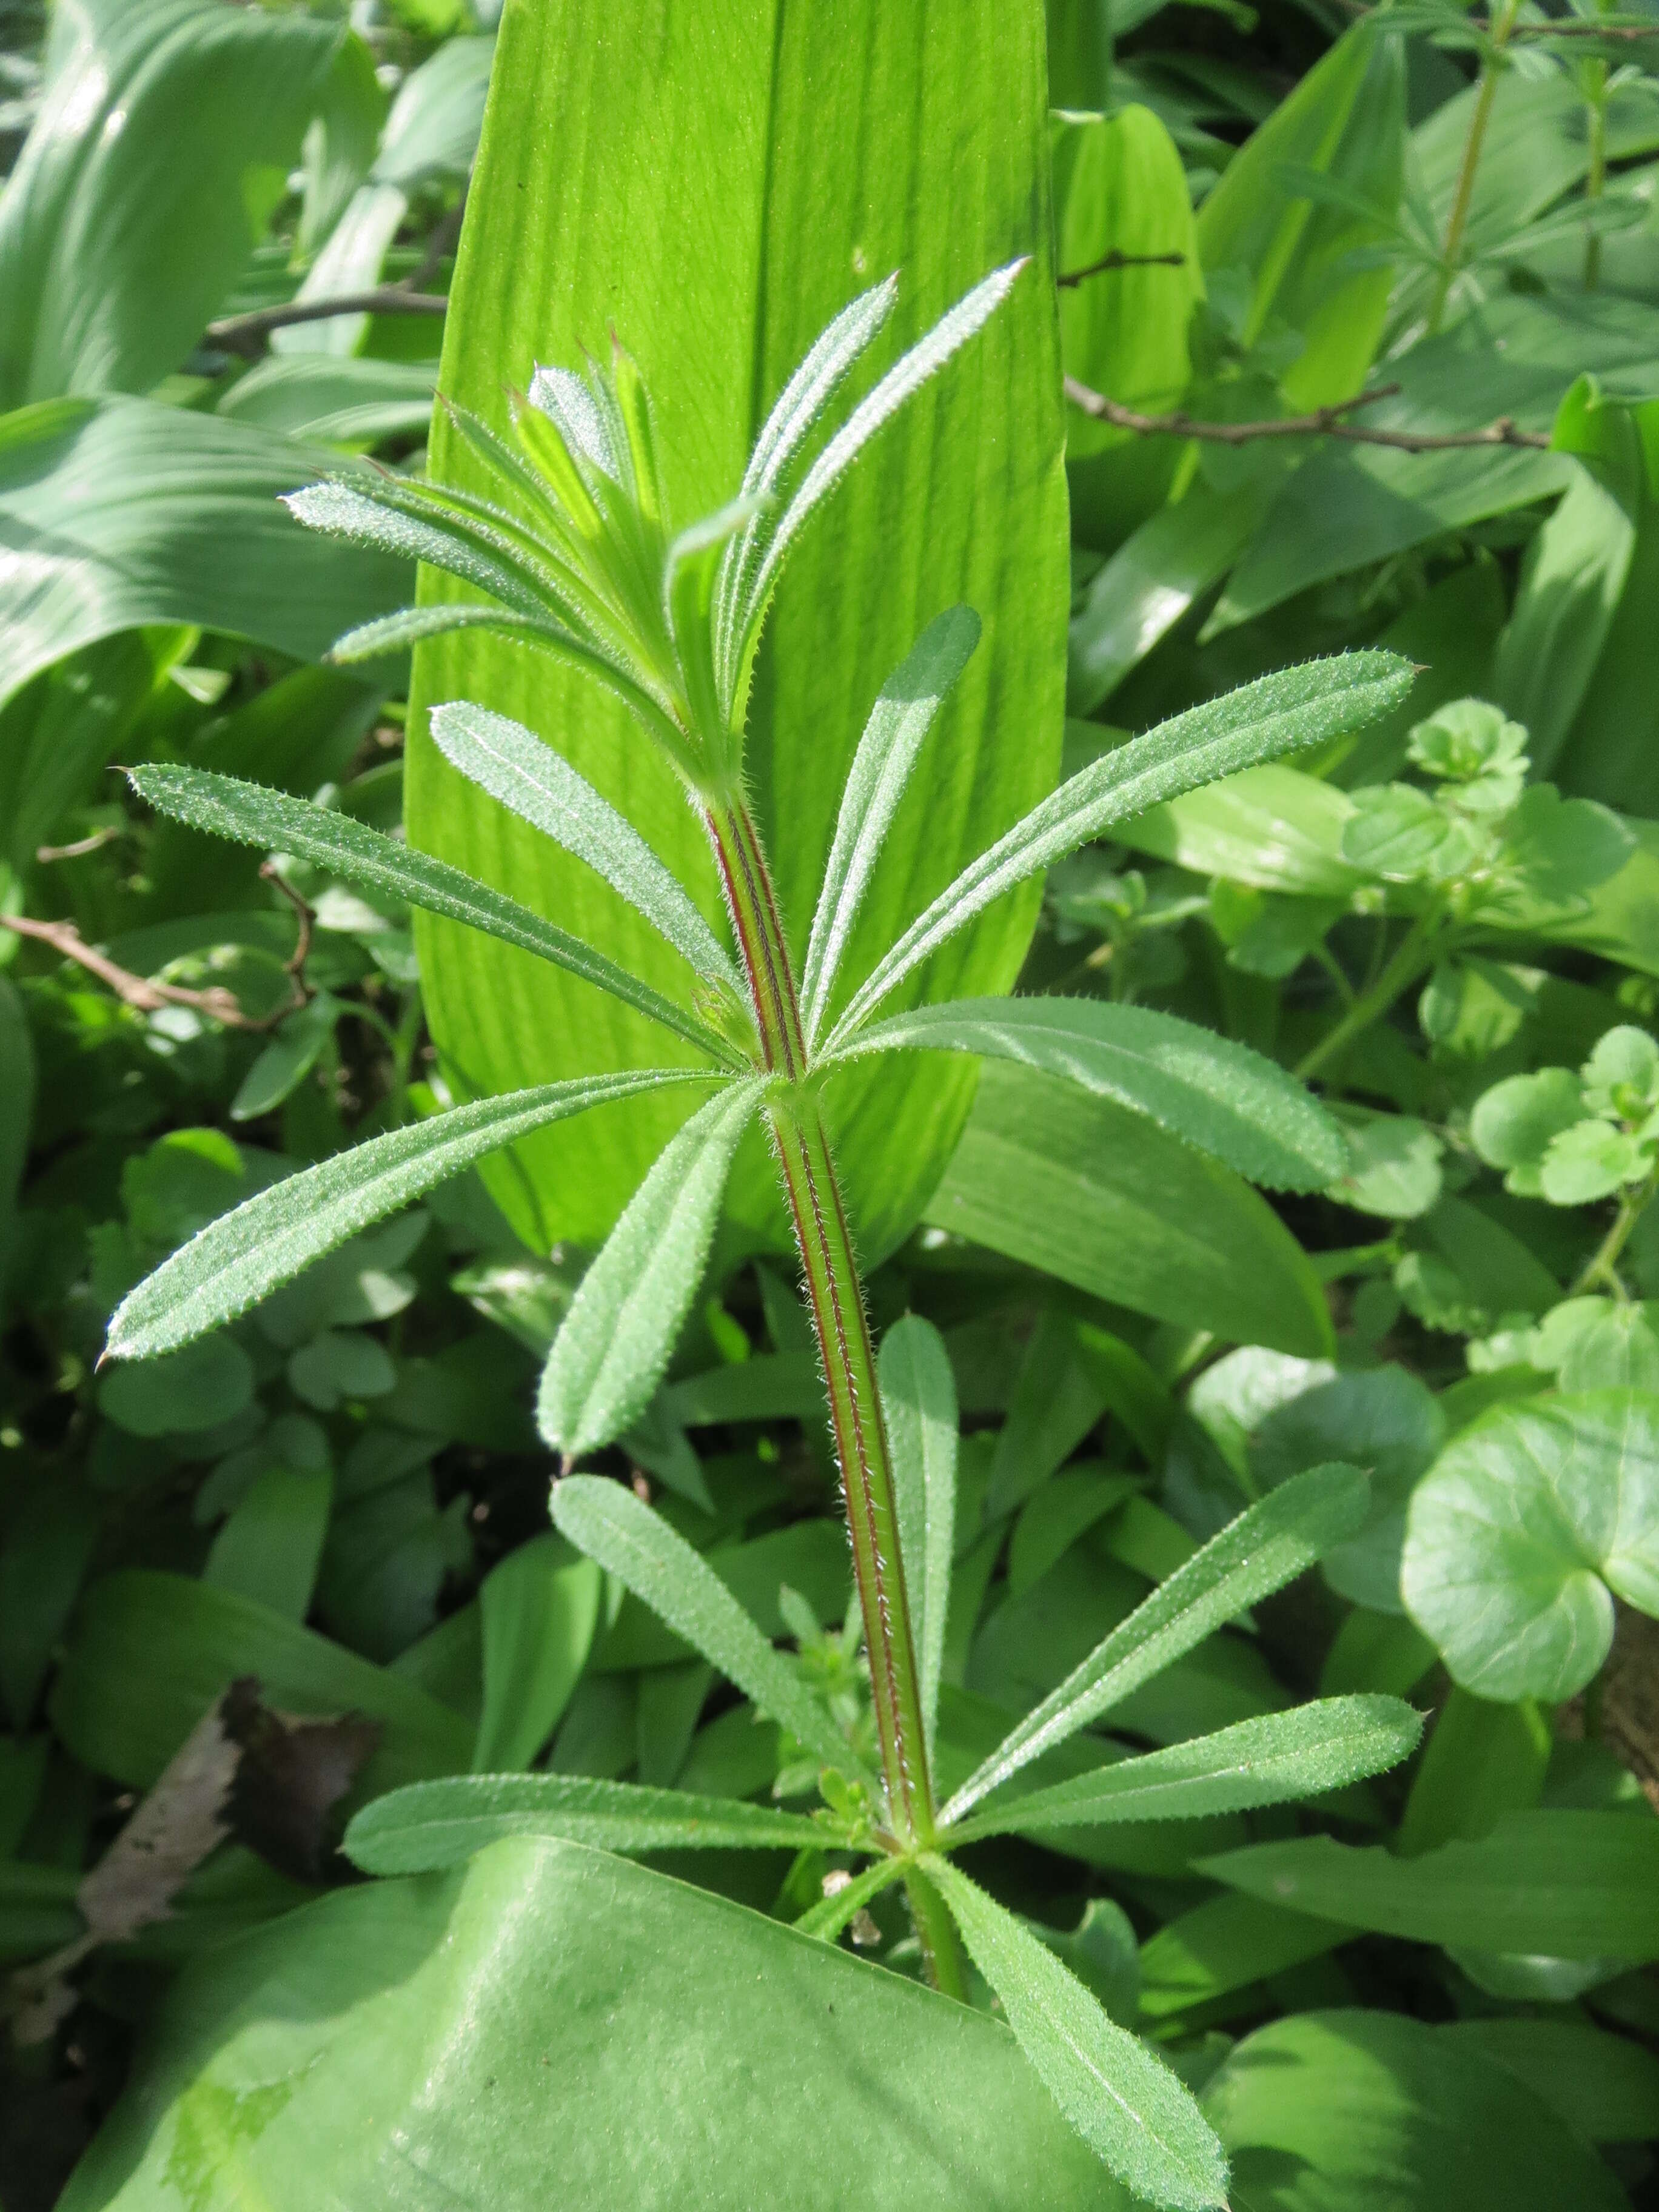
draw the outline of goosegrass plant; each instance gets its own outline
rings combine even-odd
[[[729,502],[676,529],[650,401],[630,356],[538,369],[512,404],[512,439],[457,409],[456,428],[495,474],[497,500],[357,467],[289,498],[301,522],[447,571],[473,593],[378,620],[339,641],[337,659],[368,659],[446,629],[486,627],[580,669],[623,700],[684,785],[719,864],[730,945],[626,819],[532,732],[472,702],[435,708],[430,735],[455,769],[601,875],[683,958],[686,988],[672,999],[510,896],[337,811],[224,776],[163,764],[133,771],[138,795],[181,822],[298,859],[491,933],[607,991],[699,1051],[702,1064],[592,1075],[459,1105],[290,1176],[209,1226],[130,1293],[110,1322],[106,1358],[161,1358],[232,1320],[349,1237],[492,1152],[563,1117],[678,1085],[697,1097],[588,1269],[546,1360],[538,1421],[557,1460],[551,1516],[561,1534],[641,1599],[791,1737],[823,1800],[813,1813],[564,1775],[459,1776],[393,1792],[357,1815],[344,1848],[372,1874],[453,1865],[502,1833],[534,1832],[626,1854],[696,1845],[824,1850],[864,1863],[796,1923],[804,1936],[834,1942],[881,1889],[903,1884],[929,1980],[947,1996],[969,1998],[971,1960],[1058,2106],[1108,2166],[1140,2195],[1174,2207],[1224,2203],[1222,2149],[1176,2073],[1106,2013],[1056,1955],[953,1863],[957,1847],[992,1836],[1237,1810],[1322,1792],[1391,1766],[1417,1740],[1418,1716],[1387,1696],[1332,1697],[1034,1789],[1031,1764],[1099,1720],[1146,1680],[1354,1533],[1367,1511],[1364,1476],[1339,1463],[1307,1470],[1251,1506],[1157,1589],[942,1802],[933,1754],[954,1539],[956,1399],[942,1340],[915,1316],[873,1342],[832,1143],[836,1073],[873,1053],[950,1051],[1018,1060],[1123,1103],[1258,1182],[1321,1190],[1344,1170],[1344,1139],[1303,1085],[1260,1054],[1164,1013],[1091,998],[981,999],[883,1011],[934,951],[1001,896],[1122,820],[1220,777],[1351,732],[1403,700],[1412,671],[1387,652],[1355,652],[1269,676],[1163,723],[1074,775],[957,875],[862,978],[842,975],[848,937],[942,702],[981,641],[972,609],[942,610],[881,690],[849,772],[804,957],[789,945],[744,776],[744,734],[757,650],[790,551],[896,410],[975,337],[1022,276],[1018,262],[988,275],[830,426],[839,396],[892,313],[896,278],[853,300],[811,349],[769,413]],[[702,1557],[628,1486],[577,1468],[643,1417],[703,1276],[736,1146],[761,1121],[793,1227],[840,1466],[873,1722],[873,1756],[805,1660],[777,1650]]]

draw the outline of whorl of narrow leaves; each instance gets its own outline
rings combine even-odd
[[[1403,701],[1415,676],[1411,664],[1390,652],[1353,652],[1274,673],[1159,726],[1079,771],[961,872],[904,933],[854,996],[829,1042],[831,1051],[846,1040],[908,973],[997,898],[1101,833],[1105,828],[1198,787],[1362,726]]]
[[[803,1024],[809,1045],[819,1032],[848,938],[924,738],[946,696],[969,660],[981,635],[979,617],[970,608],[957,605],[935,618],[878,694],[844,786],[836,828],[811,926],[800,987]]]
[[[447,759],[472,782],[599,874],[702,975],[738,990],[742,986],[732,963],[684,890],[625,817],[556,751],[522,725],[465,702],[434,706],[429,715],[430,735]]]
[[[1355,1532],[1364,1517],[1369,1498],[1369,1481],[1358,1469],[1334,1462],[1293,1476],[1237,1517],[1151,1594],[1052,1693],[1027,1715],[944,1808],[941,1820],[951,1825],[1031,1760],[1089,1724],[1242,1611],[1315,1564],[1322,1553]]]
[[[728,665],[732,670],[734,718],[740,715],[762,626],[783,563],[809,517],[838,485],[872,438],[988,322],[1028,264],[1024,258],[992,272],[951,307],[915,347],[887,372],[826,443],[780,516],[769,529],[763,520],[763,546],[753,575],[733,605]]]
[[[1158,2204],[1196,2212],[1226,2203],[1227,2165],[1221,2146],[1180,2078],[1137,2038],[1113,2022],[1091,1993],[1048,1948],[948,1861],[930,1856],[922,1863],[943,1895],[974,1961],[997,1996],[1022,2050],[1066,2118],[1107,2166],[1133,2191]]]
[[[351,882],[381,890],[409,903],[476,927],[551,962],[614,995],[704,1050],[724,1059],[726,1048],[704,1024],[594,949],[505,896],[447,863],[419,852],[343,814],[239,779],[170,765],[151,764],[129,772],[133,788],[152,806],[200,830],[311,861]]]
[[[370,1874],[384,1875],[434,1871],[460,1863],[492,1842],[508,1835],[546,1836],[624,1854],[678,1849],[823,1849],[826,1831],[809,1818],[745,1802],[577,1776],[538,1772],[447,1778],[394,1790],[362,1810],[350,1823],[341,1847],[354,1863]]]
[[[1021,1062],[1119,1101],[1255,1182],[1277,1188],[1322,1190],[1346,1170],[1348,1153],[1340,1129],[1304,1087],[1272,1061],[1249,1048],[1159,1011],[1093,999],[1042,998],[954,1001],[917,1008],[856,1032],[837,1057],[898,1049],[961,1051]]]
[[[1209,1735],[1110,1765],[1026,1796],[962,1824],[950,1834],[952,1846],[994,1834],[1128,1821],[1199,1818],[1313,1796],[1385,1771],[1409,1753],[1419,1738],[1423,1719],[1412,1708],[1391,1696],[1357,1695],[1315,1701],[1291,1711],[1253,1718]]]
[[[897,276],[890,276],[844,307],[818,337],[787,383],[755,443],[743,480],[742,493],[764,498],[772,493],[859,357],[885,324],[897,295]],[[736,684],[734,611],[744,599],[763,544],[763,524],[758,512],[723,557],[714,594],[718,676],[729,708]]]
[[[561,1534],[620,1581],[750,1698],[758,1711],[787,1727],[814,1756],[844,1772],[858,1771],[858,1756],[789,1661],[778,1652],[706,1559],[628,1489],[604,1479],[572,1475],[558,1482],[553,1490],[551,1516]]]
[[[590,1267],[555,1340],[541,1382],[537,1419],[545,1439],[571,1459],[613,1442],[639,1419],[658,1388],[703,1272],[734,1150],[756,1107],[760,1087],[752,1081],[733,1084],[699,1110],[671,1140],[651,1169]]]
[[[668,1070],[602,1075],[541,1086],[470,1103],[363,1144],[273,1185],[204,1229],[129,1294],[110,1321],[105,1357],[142,1359],[177,1348],[244,1312],[325,1254],[483,1157],[532,1132],[588,1108],[672,1084],[709,1080],[695,1071]]]

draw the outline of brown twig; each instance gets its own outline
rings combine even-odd
[[[0,915],[0,925],[18,935],[46,945],[104,982],[125,1004],[149,1013],[169,1005],[183,1006],[204,1013],[228,1027],[252,1033],[264,1033],[309,1003],[313,994],[302,972],[312,943],[313,916],[308,907],[267,862],[259,872],[295,906],[300,921],[295,951],[283,965],[291,982],[290,1001],[263,1017],[248,1016],[229,989],[219,985],[200,989],[156,981],[129,971],[84,941],[73,921],[46,921],[22,915]]]
[[[1077,270],[1057,275],[1054,281],[1058,288],[1075,287],[1096,275],[1129,268],[1148,266],[1185,266],[1186,256],[1178,251],[1162,253],[1133,254],[1113,249],[1097,260]]]
[[[209,323],[204,334],[207,341],[222,350],[255,358],[264,339],[275,330],[351,313],[388,314],[444,314],[448,306],[447,295],[422,293],[393,284],[322,299],[297,300]]]
[[[60,846],[42,845],[36,848],[35,857],[37,863],[46,864],[88,855],[118,838],[124,832],[114,825],[106,825],[80,840]]]
[[[1399,393],[1398,384],[1375,387],[1347,401],[1316,409],[1304,415],[1236,423],[1194,419],[1180,410],[1152,416],[1126,407],[1066,375],[1063,381],[1066,398],[1091,417],[1142,435],[1166,434],[1236,447],[1264,439],[1320,436],[1414,453],[1470,448],[1509,447],[1549,450],[1548,435],[1522,430],[1507,416],[1474,431],[1444,434],[1419,433],[1370,428],[1346,421],[1347,415]]]

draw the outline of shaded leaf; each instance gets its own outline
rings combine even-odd
[[[354,1818],[342,1848],[357,1866],[375,1875],[422,1873],[448,1869],[507,1835],[543,1836],[625,1854],[686,1849],[823,1848],[826,1832],[808,1818],[748,1803],[568,1774],[478,1774],[410,1786],[378,1800]]]
[[[106,1358],[145,1359],[179,1346],[233,1318],[360,1230],[389,1214],[483,1155],[551,1121],[669,1083],[699,1079],[693,1072],[665,1072],[595,1077],[473,1103],[368,1142],[277,1183],[202,1231],[125,1297],[112,1318],[104,1352]]]

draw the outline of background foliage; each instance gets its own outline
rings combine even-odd
[[[924,992],[1024,984],[1178,1012],[1309,1076],[1339,1114],[1351,1153],[1328,1190],[1288,1199],[1255,1188],[1127,1108],[1018,1066],[910,1060],[848,1094],[877,1323],[914,1311],[943,1332],[962,1425],[939,1763],[949,1785],[1247,1502],[1333,1457],[1372,1478],[1370,1517],[1316,1572],[1212,1636],[1036,1777],[1058,1781],[1320,1693],[1408,1694],[1434,1717],[1414,1761],[1295,1810],[993,1838],[963,1853],[975,1880],[1029,1919],[1119,2021],[1154,2040],[1205,2101],[1243,2207],[1644,2205],[1659,2135],[1659,16],[1054,0],[1046,25],[1024,8],[232,7],[204,0],[0,6],[0,1951],[18,1972],[0,2078],[0,2201],[8,2209],[233,2202],[256,2142],[262,2172],[325,2172],[343,2202],[410,2204],[360,2124],[372,2082],[422,2157],[478,2207],[516,2207],[545,2187],[548,2119],[571,2203],[611,2201],[605,2123],[651,2097],[630,2202],[704,2125],[735,2042],[814,2087],[776,2141],[719,2147],[707,2185],[845,2202],[846,2174],[825,2149],[893,2126],[890,2093],[912,2114],[893,2203],[1102,2202],[1098,2170],[988,2017],[909,1986],[918,1949],[896,1892],[854,1922],[838,2027],[782,1928],[837,1867],[788,1846],[646,1869],[500,1845],[440,1881],[342,1887],[341,1820],[383,1790],[468,1771],[560,1771],[756,1801],[799,1796],[801,1750],[548,1527],[534,1374],[590,1256],[669,1125],[606,1109],[366,1235],[233,1326],[162,1363],[94,1370],[108,1315],[125,1291],[199,1226],[292,1168],[474,1092],[638,1058],[629,1018],[319,871],[151,815],[110,764],[181,763],[236,773],[415,840],[617,951],[647,957],[605,887],[507,827],[426,743],[426,702],[470,694],[532,721],[690,866],[696,835],[587,696],[467,641],[346,672],[321,656],[338,632],[398,605],[411,578],[383,554],[303,534],[276,502],[347,455],[426,467],[435,389],[499,416],[534,357],[568,360],[614,323],[653,373],[688,474],[685,500],[721,488],[802,343],[862,283],[903,270],[902,341],[994,261],[1036,257],[1015,313],[887,435],[877,463],[791,571],[757,703],[753,778],[794,933],[803,936],[839,787],[866,712],[922,622],[968,599],[987,637],[929,751],[878,896],[866,957],[992,834],[1127,734],[1271,668],[1351,645],[1385,643],[1422,664],[1409,710],[1182,799],[994,911]],[[859,1723],[843,1538],[812,1350],[757,1156],[690,1326],[628,1452],[599,1464],[644,1487],[738,1596]],[[137,1803],[233,1681],[236,1788],[157,1890],[112,1847]],[[493,1939],[509,1911],[563,1975],[523,2037],[467,2036],[514,1979]],[[624,2005],[629,2063],[569,2081],[562,2107],[543,2051]],[[72,2183],[138,2039],[161,2039]],[[305,1993],[279,2025],[246,1993],[269,1971]],[[580,1936],[602,1878],[627,1942]]]

